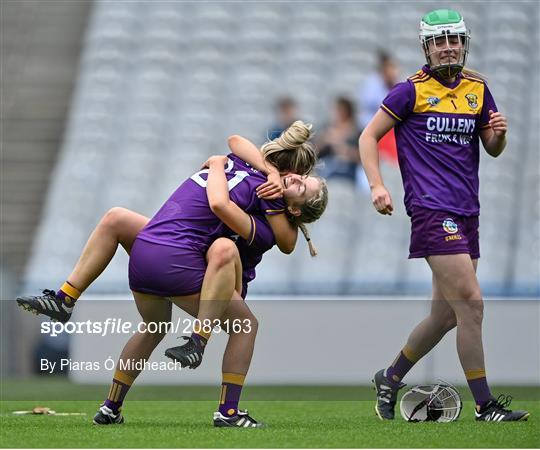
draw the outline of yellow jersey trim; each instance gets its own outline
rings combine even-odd
[[[381,103],[381,108],[386,112],[392,116],[392,117],[401,122],[402,120],[402,119],[389,109],[386,105],[382,104]]]
[[[414,84],[415,90],[415,102],[413,113],[437,113],[456,114],[479,115],[482,110],[485,84],[478,81],[469,79],[464,77],[455,88],[450,88],[443,85],[433,77]]]
[[[419,70],[413,75],[408,78],[410,80],[412,80],[418,78],[423,78],[429,74],[423,71],[424,70]]]
[[[253,242],[255,238],[256,234],[256,223],[254,219],[251,215],[249,215],[251,223],[251,229],[250,236],[249,240],[248,245],[251,245]]]

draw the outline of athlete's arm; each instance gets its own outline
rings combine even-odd
[[[224,169],[227,162],[227,156],[213,156],[205,163],[209,166],[209,171],[206,190],[210,208],[215,215],[226,225],[232,230],[243,238],[249,241],[252,231],[252,221],[249,215],[243,211],[240,207],[230,200],[227,180]]]
[[[233,135],[228,138],[228,145],[232,153],[233,153],[256,169],[267,175],[271,173],[279,173],[276,167],[275,167],[266,161],[257,146],[247,139],[238,135]]]
[[[294,250],[298,235],[298,230],[297,226],[291,223],[288,219],[285,214],[279,214],[275,215],[266,215],[266,218],[271,227],[278,247],[282,253],[289,254]]]
[[[245,239],[248,240],[252,237],[252,225],[250,216],[246,213],[230,199],[224,168],[227,161],[227,156],[215,156],[210,158],[204,165],[209,167],[209,171],[206,189],[210,207],[213,213],[226,225]],[[278,247],[283,253],[290,254],[294,249],[296,244],[298,233],[297,227],[289,222],[285,214],[278,214],[276,215],[267,215],[266,217],[272,229]]]
[[[359,139],[360,156],[362,164],[370,185],[373,205],[379,213],[384,214],[391,215],[393,208],[392,200],[389,193],[385,187],[381,175],[379,166],[378,141],[398,122],[380,108],[362,133]]]
[[[480,130],[480,136],[483,145],[486,151],[490,156],[497,157],[502,153],[505,148],[506,144],[507,120],[500,112],[494,112],[490,109],[489,114],[490,119],[489,122],[489,127]]]

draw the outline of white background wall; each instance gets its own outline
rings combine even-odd
[[[403,345],[410,331],[429,311],[429,302],[424,300],[398,299],[355,300],[346,298],[323,300],[296,299],[289,300],[277,299],[248,301],[249,306],[259,319],[259,330],[254,357],[248,379],[251,384],[368,384],[375,371],[389,364]],[[491,383],[506,384],[540,384],[540,341],[539,337],[540,305],[539,301],[513,300],[488,300],[485,305],[484,322],[484,344],[488,378]],[[217,384],[221,378],[221,358],[226,342],[226,335],[214,335],[207,348],[203,364],[197,370],[169,371],[148,371],[142,374],[138,382],[156,384]],[[455,331],[448,334],[434,351],[415,366],[407,378],[408,383],[431,381],[441,378],[452,383],[465,383],[455,348]],[[115,361],[129,336],[119,334],[106,337],[86,334],[73,335],[71,341],[71,358],[75,361],[98,361],[103,363],[110,355]],[[98,301],[82,299],[72,320],[104,320],[108,317],[137,322],[139,318],[133,301],[104,300]],[[105,383],[111,380],[112,371],[73,371],[69,374],[74,381],[84,383]],[[183,343],[170,333],[155,351],[151,361],[169,361],[164,355],[164,349]],[[179,310],[175,307],[173,311],[173,320],[177,319]]]

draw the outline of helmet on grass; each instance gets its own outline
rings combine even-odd
[[[407,421],[412,422],[423,422],[427,421],[442,422],[449,422],[457,420],[460,414],[462,407],[462,402],[459,394],[455,387],[447,383],[442,382],[431,385],[422,385],[414,387],[404,394],[400,402],[400,409],[402,417]]]

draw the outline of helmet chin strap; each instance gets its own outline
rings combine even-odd
[[[437,69],[430,69],[439,76],[444,79],[450,79],[456,77],[462,70],[463,69],[461,65],[457,64],[451,64],[449,65],[442,66],[435,68]]]

